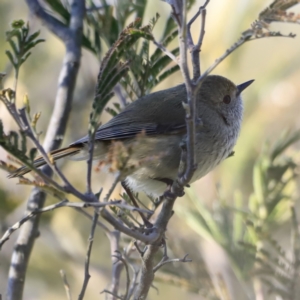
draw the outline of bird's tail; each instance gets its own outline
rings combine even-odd
[[[78,145],[79,146],[71,146],[55,150],[50,152],[50,153],[52,157],[55,161],[64,157],[71,156],[77,154],[81,151],[82,147]],[[18,169],[12,173],[7,177],[12,178],[24,175],[31,171],[27,166],[22,166],[22,167]],[[33,163],[35,167],[40,167],[46,164],[46,163],[43,157],[38,157]]]

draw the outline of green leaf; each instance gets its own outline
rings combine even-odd
[[[5,52],[13,66],[16,68],[15,61],[14,63],[14,58],[12,54],[8,49],[6,52],[5,50]]]
[[[161,82],[172,74],[180,70],[180,69],[179,65],[176,65],[168,69],[160,75],[157,81],[157,84]]]
[[[39,43],[43,42],[43,39],[37,39],[39,32],[36,32],[28,36],[29,30],[29,25],[24,22],[20,20],[21,21],[14,22],[12,26],[14,28],[6,33],[7,40],[12,50],[12,52],[8,50],[6,53],[14,68],[16,74],[16,78],[18,77],[19,69],[26,60],[30,55],[29,50],[36,46]]]
[[[15,43],[12,39],[9,39],[8,41],[13,51],[15,56],[18,56],[19,55],[19,51]]]

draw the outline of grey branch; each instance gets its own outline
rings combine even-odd
[[[101,211],[101,216],[108,222],[117,230],[121,231],[123,233],[135,239],[143,242],[147,244],[153,243],[159,239],[160,235],[156,227],[152,228],[150,233],[146,235],[136,230],[134,230],[124,225],[121,221],[117,219],[113,216],[110,213],[105,207]]]
[[[116,258],[116,262],[115,260],[114,264],[119,265],[120,263],[125,267],[126,275],[126,289],[125,294],[122,298],[125,300],[127,300],[129,299],[128,296],[130,285],[130,276],[128,263],[126,259],[126,258],[123,257],[121,253],[118,250],[114,252],[116,252],[112,257]],[[111,292],[117,292],[117,288],[116,291],[111,290],[113,291]]]
[[[68,300],[72,300],[72,298],[70,290],[70,286],[68,282],[66,274],[64,270],[60,270],[60,274],[63,280],[64,285],[66,293],[67,298]]]
[[[167,252],[167,245],[164,239],[163,241],[163,245],[164,249],[163,256],[161,260],[153,269],[153,271],[154,273],[162,267],[163,265],[174,262],[189,262],[193,261],[191,259],[187,259],[188,255],[187,253],[182,259],[177,258],[173,259],[171,259],[169,258]]]
[[[8,240],[12,233],[21,227],[25,223],[36,215],[47,212],[63,207],[70,207],[78,209],[86,208],[90,207],[101,208],[107,206],[116,206],[123,209],[135,211],[140,210],[140,211],[149,213],[150,211],[143,209],[138,208],[125,204],[120,200],[105,202],[70,202],[66,198],[60,202],[40,209],[36,209],[30,212],[24,217],[20,221],[16,222],[13,226],[9,227],[0,240],[0,250],[5,242]]]
[[[205,32],[206,11],[206,7],[209,3],[210,0],[207,0],[204,5],[200,7],[198,11],[190,21],[188,22],[187,27],[187,44],[189,49],[191,53],[192,64],[193,70],[193,79],[194,81],[198,79],[199,78],[201,74],[200,65],[200,53]],[[195,45],[192,38],[191,31],[191,26],[200,15],[202,16],[201,28],[197,44]]]
[[[153,271],[154,273],[160,268],[164,265],[169,263],[178,262],[192,262],[192,260],[191,259],[187,259],[188,254],[187,254],[181,259],[179,258],[171,259],[166,256],[164,256],[162,260],[159,264],[154,267]]]
[[[178,65],[178,60],[176,56],[172,53],[165,47],[160,43],[158,42],[154,39],[151,41],[163,52],[172,60]]]
[[[116,299],[119,299],[124,300],[123,297],[117,295],[110,291],[106,289],[104,289],[100,294],[106,293],[112,296]]]
[[[134,299],[145,299],[152,284],[156,268],[154,265],[154,259],[155,255],[158,251],[163,240],[165,231],[168,223],[173,213],[173,208],[176,198],[182,194],[184,188],[189,182],[193,175],[196,168],[195,153],[194,147],[195,143],[196,106],[196,98],[197,90],[190,77],[187,60],[187,53],[188,47],[187,43],[188,31],[186,19],[186,1],[173,0],[175,1],[169,1],[173,11],[172,15],[177,23],[179,32],[180,62],[180,66],[187,92],[187,99],[185,100],[183,105],[186,111],[187,141],[183,148],[184,149],[178,173],[178,179],[175,180],[171,188],[171,192],[165,195],[163,206],[154,225],[154,226],[158,231],[159,237],[154,244],[149,245],[142,258],[141,277],[134,296]],[[197,51],[200,52],[201,42]],[[197,67],[200,73],[200,66],[198,65]]]
[[[124,266],[122,262],[118,260],[115,256],[116,253],[119,253],[120,232],[120,231],[116,230],[112,230],[114,231],[111,231],[108,237],[110,242],[110,249],[112,261],[112,272],[110,289],[109,289],[111,293],[111,299],[114,300],[118,298],[113,295],[117,295],[119,290],[120,284],[120,280],[121,274],[123,267]]]
[[[89,237],[87,250],[85,264],[84,275],[84,279],[81,291],[79,295],[78,300],[83,300],[88,283],[88,282],[91,276],[90,277],[89,271],[90,259],[93,243],[94,239],[94,235],[97,223],[99,217],[99,213],[95,211],[94,214],[92,223],[91,230]]]
[[[48,152],[60,146],[61,138],[65,133],[67,123],[71,109],[73,94],[81,58],[81,44],[83,21],[85,10],[85,4],[84,0],[74,0],[70,2],[71,10],[71,16],[69,28],[62,24],[53,17],[46,13],[44,9],[39,4],[37,0],[26,0],[28,6],[32,14],[40,18],[47,27],[65,43],[66,48],[66,52],[59,78],[54,110],[51,119],[47,132],[44,144],[44,149]],[[36,216],[26,223],[21,230],[13,252],[12,256],[7,289],[7,300],[18,300],[22,299],[26,273],[29,259],[38,231],[39,221],[39,217]],[[45,193],[34,187],[28,200],[28,210],[43,208],[46,196]],[[51,176],[52,172],[47,166],[43,170],[47,176]]]

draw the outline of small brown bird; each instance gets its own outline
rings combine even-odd
[[[127,163],[128,167],[123,169],[121,179],[125,179],[128,186],[133,192],[144,191],[147,195],[158,196],[162,195],[166,188],[166,184],[159,179],[164,178],[173,180],[177,177],[181,154],[180,144],[186,137],[185,111],[182,103],[187,96],[185,85],[181,84],[175,87],[157,92],[144,96],[127,106],[121,113],[114,117],[107,123],[99,127],[96,133],[94,157],[95,160],[105,160],[117,141],[121,142],[125,149],[130,149]],[[197,114],[202,124],[196,124],[196,140],[195,149],[198,168],[195,172],[191,182],[195,181],[204,176],[222,161],[228,157],[236,143],[240,130],[243,111],[243,106],[240,93],[254,81],[251,80],[237,86],[229,80],[220,76],[213,75],[207,77],[199,90],[197,97]],[[70,157],[76,160],[83,160],[88,158],[88,135],[64,148],[52,151],[51,155],[55,160],[65,157]],[[13,173],[11,177],[23,175],[30,171],[25,165]],[[36,167],[44,166],[45,162],[43,158],[37,158],[34,163]]]

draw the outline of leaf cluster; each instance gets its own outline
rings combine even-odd
[[[87,11],[84,22],[84,32],[82,42],[82,46],[102,60],[98,80],[98,84],[96,90],[96,97],[93,108],[95,115],[99,115],[111,97],[113,86],[119,81],[127,95],[132,101],[146,94],[160,82],[175,72],[179,70],[179,65],[169,66],[172,60],[159,49],[156,49],[151,55],[150,42],[154,39],[152,31],[159,17],[158,13],[148,24],[143,26],[145,10],[147,6],[147,0],[135,2],[127,0],[123,1],[118,1],[112,4],[108,1],[103,0],[99,3],[92,0],[87,1]],[[46,2],[59,22],[68,25],[70,20],[70,8],[67,2],[59,0],[47,0]],[[171,16],[166,21],[164,30],[162,31],[161,44],[167,47],[178,35],[176,25]],[[112,115],[116,115],[120,110],[119,106],[107,109]],[[179,53],[178,47],[171,51],[176,57]],[[130,20],[136,20],[129,24],[124,31],[124,29]],[[101,105],[94,105],[98,102],[101,97]],[[190,7],[195,1],[190,1],[188,7]],[[105,48],[109,48],[108,52],[104,55]],[[140,38],[144,39],[142,43],[138,42]],[[107,67],[111,68],[108,75]],[[105,90],[100,91],[105,85]]]
[[[12,29],[6,32],[6,38],[12,50],[7,50],[6,53],[15,70],[16,76],[17,77],[21,66],[27,59],[31,54],[30,50],[40,43],[45,41],[42,39],[37,39],[40,33],[39,31],[35,32],[31,34],[29,32],[29,23],[25,24],[24,20],[18,20],[11,23]]]

